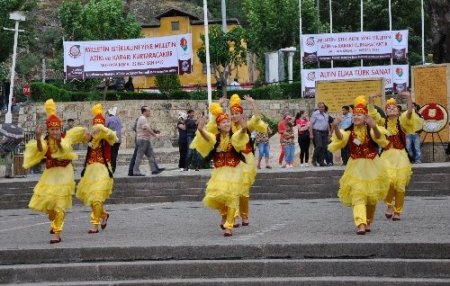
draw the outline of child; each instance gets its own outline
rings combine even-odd
[[[223,112],[219,104],[213,102],[210,106],[210,111],[213,115],[218,128],[218,134],[214,134],[205,130],[205,119],[201,117],[198,123],[198,129],[190,148],[196,149],[205,160],[213,159],[214,165],[210,180],[208,182],[203,203],[208,207],[218,210],[222,217],[222,221],[220,226],[224,229],[224,237],[232,236],[232,232],[235,214],[239,206],[239,198],[243,193],[244,189],[242,185],[245,159],[242,153],[247,147],[249,140],[246,123],[242,118],[240,123],[242,128],[232,134],[230,120],[227,114]]]
[[[266,132],[256,132],[256,139],[255,137],[256,144],[258,148],[259,157],[258,158],[257,168],[261,170],[261,162],[264,157],[265,159],[265,164],[267,169],[271,169],[272,168],[269,164],[270,150],[269,138],[269,134],[273,131],[268,127]]]
[[[295,152],[295,143],[294,141],[295,137],[293,129],[293,125],[290,121],[286,123],[286,128],[282,136],[283,140],[282,145],[284,149],[286,165],[286,168],[293,168],[293,164]]]
[[[105,127],[105,119],[103,116],[102,104],[97,104],[92,108],[93,120],[93,132],[86,134],[86,140],[89,141],[89,146],[87,151],[85,164],[80,181],[77,187],[76,197],[82,201],[87,206],[91,207],[92,210],[90,218],[91,227],[88,233],[94,234],[99,232],[99,225],[105,230],[110,215],[105,211],[103,206],[105,201],[112,194],[113,184],[113,177],[111,167],[111,147],[118,139],[115,132]]]
[[[340,130],[338,126],[340,122],[340,117],[334,120],[332,125],[334,132],[331,143],[328,147],[329,151],[333,152],[348,146],[350,151],[350,156],[344,173],[339,182],[340,186],[338,196],[341,202],[346,206],[352,206],[354,222],[357,228],[357,235],[363,235],[371,230],[370,225],[373,221],[376,205],[378,201],[383,200],[386,195],[388,188],[386,177],[386,170],[377,152],[378,148],[377,144],[384,147],[388,142],[383,133],[387,133],[382,127],[378,127],[371,118],[367,116],[368,112],[366,105],[366,101],[364,96],[360,96],[355,99],[355,103],[353,119],[353,124],[345,130]]]
[[[61,133],[62,121],[56,114],[56,108],[54,100],[50,99],[45,102],[45,110],[48,117],[46,121],[47,133],[43,138],[40,126],[36,126],[35,133],[36,140],[31,140],[26,144],[23,167],[28,168],[40,163],[44,158],[46,167],[33,191],[33,195],[29,203],[28,207],[34,210],[47,213],[50,221],[50,233],[52,237],[50,241],[51,244],[62,242],[61,233],[63,230],[65,214],[66,210],[72,208],[72,198],[75,188],[74,171],[71,161],[77,158],[77,154],[73,152],[72,147],[71,133],[78,132],[84,133],[84,129],[79,127],[75,127],[69,130],[65,138],[62,138]]]
[[[389,191],[385,199],[387,209],[385,214],[386,218],[396,221],[400,220],[400,216],[403,210],[405,192],[410,180],[412,173],[412,168],[405,147],[405,134],[414,133],[420,124],[420,118],[413,110],[413,105],[409,92],[404,92],[399,95],[407,99],[407,111],[400,114],[400,110],[394,98],[389,99],[385,107],[387,119],[382,118],[373,105],[375,98],[380,95],[374,94],[369,97],[370,102],[369,109],[369,115],[386,127],[388,134],[389,144],[385,147],[380,157],[385,163],[390,184]]]

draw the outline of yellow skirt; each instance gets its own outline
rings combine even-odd
[[[349,206],[360,204],[365,204],[376,205],[377,202],[383,200],[387,194],[389,185],[386,175],[386,170],[384,166],[384,162],[378,157],[371,159],[349,159],[345,172],[339,182],[340,184],[340,188],[338,192],[338,196],[340,200],[344,205]]]
[[[113,178],[110,178],[108,172],[105,165],[101,163],[95,163],[87,165],[84,175],[81,179],[77,187],[76,197],[82,201],[86,206],[90,206],[94,202],[103,202],[111,196],[113,188]]]
[[[243,163],[241,162],[237,167],[230,167],[226,166],[215,169],[212,171],[210,180],[208,181],[203,202],[206,207],[219,210],[224,206],[232,208],[239,208],[239,197],[244,194],[244,189],[242,184],[243,176]]]
[[[252,152],[245,154],[243,153],[244,156],[246,160],[246,163],[243,163],[243,180],[242,184],[244,189],[244,195],[242,196],[247,196],[248,198],[250,190],[255,181],[257,173],[256,162],[254,154]]]
[[[397,191],[402,192],[406,192],[406,187],[409,183],[412,175],[412,168],[407,154],[404,149],[400,149],[402,150],[392,148],[381,153],[381,159],[383,160],[387,170],[387,174],[391,185]]]
[[[43,173],[33,191],[33,196],[32,196],[28,206],[29,208],[37,211],[46,212],[49,210],[55,210],[57,209],[64,210],[72,208],[72,196],[74,193],[75,187],[74,172],[72,164],[70,164],[65,167],[55,167],[43,170]]]

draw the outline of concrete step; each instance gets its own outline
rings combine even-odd
[[[261,259],[250,260],[190,260],[152,261],[108,262],[25,265],[0,266],[0,283],[20,283],[54,281],[93,281],[141,279],[220,278],[224,279],[229,278],[292,277],[354,276],[363,277],[388,277],[450,279],[450,260],[446,259],[302,259]]]
[[[268,286],[272,285],[283,286],[296,286],[300,285],[307,286],[436,286],[449,285],[450,279],[402,278],[367,277],[333,276],[335,277],[280,277],[258,278],[216,278],[208,279],[204,278],[192,279],[171,279],[137,280],[103,281],[57,282],[59,283],[27,283],[27,285],[42,286],[53,286],[57,285],[64,286],[114,285],[133,286],[158,285],[185,286],[194,286],[199,285],[218,286],[222,285],[233,286]]]
[[[203,197],[206,184],[210,177],[209,170],[199,172],[179,173],[175,171],[168,171],[158,176],[134,177],[116,177],[114,184],[114,191],[109,203],[160,202],[186,201],[199,200]],[[250,194],[255,199],[326,198],[335,198],[339,187],[339,181],[344,169],[311,168],[311,171],[288,171],[278,170],[270,172],[259,172]],[[415,167],[413,176],[407,190],[407,196],[450,196],[450,165],[435,167],[428,167],[424,163],[422,167]],[[25,208],[30,198],[38,176],[34,175],[34,180],[17,180],[9,181],[5,179],[0,182],[0,209]]]
[[[0,249],[0,265],[52,264],[108,262],[144,261],[207,260],[258,260],[263,261],[269,259],[325,260],[332,259],[338,260],[355,259],[359,260],[384,259],[392,261],[396,259],[412,260],[417,259],[433,261],[441,260],[450,262],[450,243],[412,243],[404,242],[394,243],[390,242],[382,243],[373,242],[369,243],[360,242],[350,243],[305,243],[271,244],[211,245],[171,245],[121,247],[111,246],[79,248],[73,247],[55,248],[51,251],[46,247],[22,249]],[[450,272],[449,267],[446,273]]]

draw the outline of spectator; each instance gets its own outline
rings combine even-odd
[[[133,176],[144,176],[139,169],[141,161],[144,155],[148,158],[151,172],[154,175],[161,173],[164,169],[158,167],[158,165],[155,159],[153,149],[150,140],[152,136],[159,138],[162,136],[153,130],[150,126],[148,119],[151,114],[149,106],[142,106],[141,111],[142,115],[138,118],[136,126],[136,139],[137,149],[136,160],[133,169]]]
[[[346,130],[346,129],[350,128],[353,123],[353,116],[351,112],[350,114],[350,107],[348,106],[342,106],[342,117],[338,127],[342,130]],[[344,146],[341,150],[341,156],[343,164],[344,165],[346,165],[348,161],[349,157],[349,149],[348,145]]]
[[[283,142],[282,142],[285,154],[286,169],[287,168],[292,168],[293,166],[294,157],[295,151],[295,145],[294,141],[295,137],[293,129],[293,125],[291,122],[287,122],[285,126],[286,126],[283,136]]]
[[[269,164],[270,154],[270,148],[269,137],[272,132],[272,130],[268,127],[266,132],[257,132],[256,135],[255,141],[258,148],[259,157],[258,158],[257,168],[261,170],[261,162],[264,156],[265,160],[265,165],[267,169],[271,169],[272,168]]]
[[[240,90],[241,88],[240,83],[239,83],[237,78],[234,78],[234,80],[230,85],[230,90]]]
[[[313,162],[318,166],[325,166],[324,159],[329,140],[330,132],[329,121],[329,117],[325,110],[325,104],[322,102],[318,102],[318,110],[314,111],[311,117],[310,132],[310,137],[314,142],[315,147],[313,155]]]
[[[188,110],[187,113],[187,117],[185,121],[187,139],[187,143],[188,147],[189,147],[193,140],[195,136],[195,133],[197,129],[197,124],[195,118],[194,119],[195,114],[194,110]],[[185,171],[188,171],[189,167],[194,167],[195,171],[199,171],[200,159],[198,155],[196,150],[192,149],[189,148],[187,157],[186,162]]]
[[[325,149],[325,161],[327,166],[333,166],[333,154],[327,149],[328,145],[328,143]],[[333,117],[329,115],[328,118],[329,128],[330,132],[328,142],[329,144],[331,141],[331,136],[332,124],[334,120],[334,118]],[[329,106],[325,105],[325,111],[328,115],[328,107]]]
[[[414,103],[413,102],[414,107],[414,111],[419,117],[420,118],[415,131],[414,133],[407,133],[406,136],[406,146],[407,152],[411,162],[415,164],[420,164],[421,162],[421,150],[420,133],[422,132],[423,120],[422,116],[418,111],[420,110],[420,106],[418,104]]]
[[[178,166],[180,169],[180,171],[185,171],[183,170],[187,168],[186,161],[188,150],[188,145],[185,121],[187,118],[187,114],[184,112],[179,112],[178,117],[177,127],[178,133],[178,143],[180,156]]]
[[[282,120],[278,123],[278,131],[280,138],[279,137],[281,149],[280,155],[278,161],[279,165],[283,168],[286,167],[283,163],[284,158],[285,154],[283,146],[283,135],[286,129],[286,124],[291,120],[291,116],[290,113],[285,113]]]
[[[300,149],[300,166],[303,167],[308,167],[309,155],[310,138],[309,134],[309,130],[310,122],[304,110],[301,110],[300,112],[296,114],[295,121],[295,125],[298,126],[298,141]]]
[[[111,151],[111,162],[112,172],[114,173],[116,168],[118,153],[121,144],[122,128],[122,124],[120,119],[117,115],[117,107],[112,107],[112,108],[108,110],[108,116],[106,120],[106,127],[116,132],[117,138],[118,136],[118,141],[113,144]]]
[[[67,133],[66,132],[74,127],[75,123],[74,119],[70,118],[68,119],[67,120],[67,127],[66,125],[63,129],[63,134]]]
[[[126,91],[134,92],[134,85],[132,81],[132,77],[130,75],[128,79],[129,80],[125,83],[124,87]]]

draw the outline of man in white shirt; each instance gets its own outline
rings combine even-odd
[[[234,78],[234,80],[230,85],[230,90],[240,90],[241,88],[240,83],[239,83],[237,78]]]
[[[142,106],[141,111],[142,115],[138,118],[136,126],[136,141],[137,151],[136,160],[133,169],[133,176],[144,176],[139,169],[140,164],[143,157],[145,155],[149,161],[151,172],[155,175],[161,173],[163,169],[158,167],[158,165],[155,160],[155,158],[151,144],[150,140],[152,136],[159,138],[162,136],[158,133],[155,133],[149,124],[148,119],[150,116],[150,108],[147,106]]]

